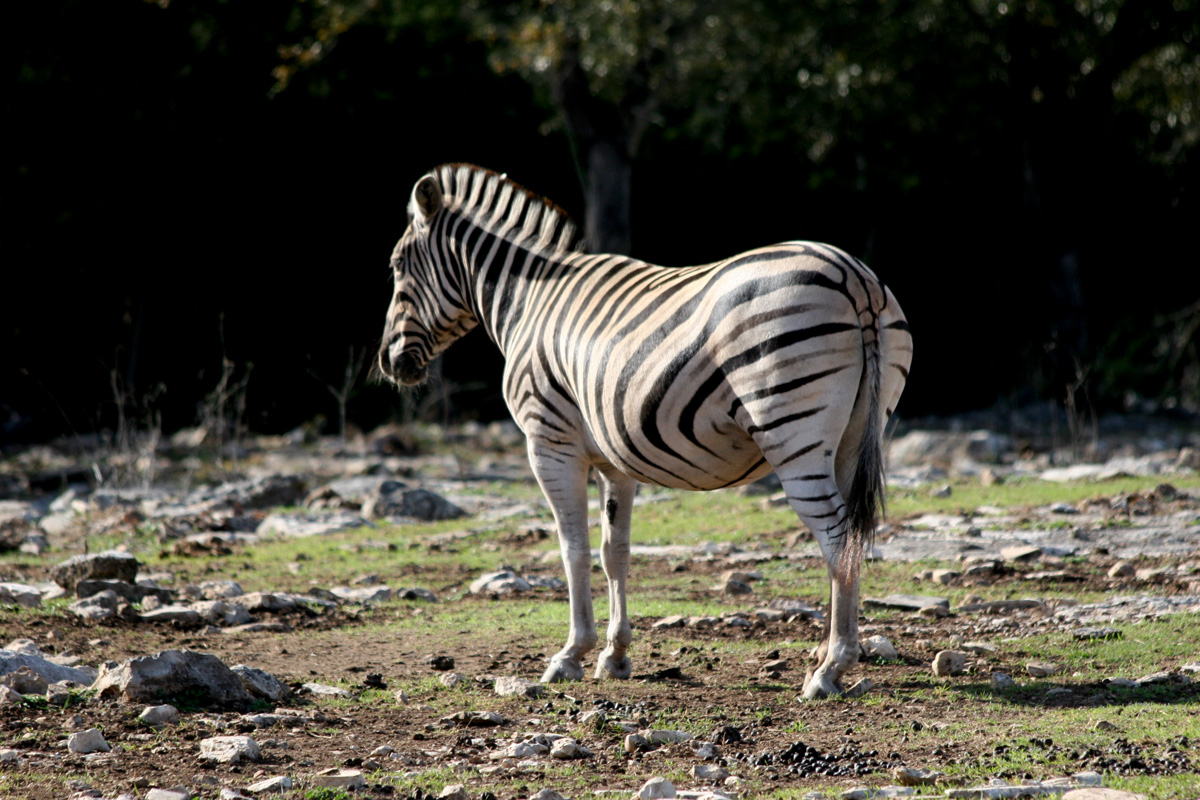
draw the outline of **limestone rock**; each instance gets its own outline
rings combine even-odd
[[[29,666],[23,666],[13,672],[0,676],[0,683],[8,686],[20,694],[44,694],[47,690],[49,683],[45,678],[35,672]]]
[[[80,754],[85,754],[97,752],[109,752],[111,748],[100,730],[95,728],[91,728],[84,731],[71,734],[68,738],[68,750],[73,753]]]
[[[140,720],[147,725],[154,728],[178,724],[180,719],[179,712],[175,706],[167,704],[151,706],[144,709],[139,716]]]
[[[586,758],[592,755],[591,751],[579,744],[575,739],[568,737],[564,737],[553,742],[550,749],[550,757],[562,760],[570,760]]]
[[[400,516],[411,517],[424,521],[436,521],[454,519],[467,516],[465,511],[436,494],[427,490],[418,488],[410,488],[398,481],[390,480],[381,483],[378,488],[367,496],[362,508],[363,515],[368,518]]]
[[[946,677],[960,674],[965,670],[967,654],[958,651],[944,650],[937,653],[932,663],[932,670],[935,676]]]
[[[926,786],[933,785],[945,774],[937,771],[905,767],[896,767],[891,770],[891,777],[898,784],[904,786]]]
[[[283,701],[290,693],[289,688],[273,675],[261,669],[240,664],[232,667],[231,671],[241,680],[245,689],[253,695],[275,703]]]
[[[255,762],[262,759],[261,748],[255,740],[248,736],[216,736],[200,741],[200,759],[221,764],[237,764],[246,761]]]
[[[6,675],[25,667],[45,679],[47,683],[70,681],[83,686],[90,685],[95,676],[96,671],[65,666],[54,663],[39,655],[13,651],[8,649],[0,649],[0,675]]]
[[[367,786],[361,770],[351,769],[342,770],[335,767],[323,770],[309,777],[308,782],[311,786],[352,790],[362,789]]]
[[[67,610],[84,620],[91,621],[98,621],[116,617],[120,598],[113,590],[105,590],[84,599],[79,600],[69,605]]]
[[[494,686],[495,693],[500,696],[523,696],[533,698],[543,697],[545,690],[541,683],[514,676],[505,676],[496,679]]]
[[[246,791],[252,794],[264,794],[288,791],[294,787],[294,782],[290,776],[277,776],[258,781],[246,787]]]
[[[439,800],[469,800],[469,796],[467,792],[464,784],[452,784],[444,787],[438,796]]]
[[[474,594],[489,593],[502,593],[528,591],[532,588],[528,582],[510,570],[500,570],[495,572],[484,574],[470,584],[469,591]]]
[[[17,582],[0,582],[0,604],[14,604],[28,608],[35,608],[40,606],[43,598],[43,592],[35,587]]]
[[[78,555],[56,565],[50,572],[51,579],[65,590],[74,591],[78,583],[83,580],[114,580],[135,583],[139,563],[134,556],[116,551],[107,551],[88,555]]]
[[[894,660],[898,658],[898,654],[894,646],[890,640],[881,635],[873,635],[862,641],[862,649],[864,654],[869,657],[881,658],[887,660]]]
[[[1026,673],[1032,677],[1039,678],[1049,677],[1055,674],[1059,671],[1058,667],[1052,664],[1044,662],[1030,662],[1026,664]]]
[[[1016,686],[1016,682],[1008,674],[1000,672],[993,672],[990,677],[989,684],[991,689],[996,690],[1004,690]]]
[[[214,655],[185,650],[167,650],[154,655],[130,659],[115,667],[104,667],[92,687],[100,698],[118,696],[130,702],[155,702],[162,698],[185,697],[191,702],[219,708],[244,708],[252,702],[253,698],[243,685],[241,678]]]
[[[655,777],[646,781],[639,790],[637,796],[641,800],[656,800],[659,798],[673,798],[677,797],[676,786],[670,781],[661,777]]]
[[[196,610],[189,607],[180,605],[168,605],[151,610],[139,615],[140,619],[144,622],[153,623],[172,623],[176,622],[187,626],[200,624],[201,616]]]
[[[728,771],[719,765],[713,764],[697,764],[692,767],[691,771],[691,775],[695,780],[705,782],[709,784],[715,784],[722,783],[730,774]]]

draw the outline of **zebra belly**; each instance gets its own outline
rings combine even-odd
[[[657,436],[645,436],[645,430],[629,431],[622,426],[603,439],[595,437],[596,426],[589,425],[593,447],[599,461],[605,462],[641,482],[668,488],[695,490],[709,490],[745,484],[765,476],[773,470],[752,438],[726,416],[722,419],[700,415],[696,421],[697,437],[711,445],[712,453],[685,446],[682,435],[675,428],[657,429]],[[680,451],[687,451],[682,459]]]

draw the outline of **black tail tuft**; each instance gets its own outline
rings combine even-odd
[[[857,570],[862,554],[871,548],[876,528],[885,508],[885,468],[882,447],[882,431],[880,425],[879,399],[880,387],[880,360],[878,331],[864,331],[864,373],[860,391],[866,391],[866,410],[867,414],[849,494],[846,499],[848,524],[847,558],[841,563],[850,569]]]

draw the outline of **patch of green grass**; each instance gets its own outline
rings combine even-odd
[[[951,481],[952,492],[949,497],[941,498],[933,496],[933,487],[925,486],[914,488],[890,488],[888,500],[888,511],[890,519],[903,519],[927,513],[950,514],[974,513],[980,506],[995,506],[1015,509],[1050,505],[1058,503],[1077,503],[1088,498],[1106,498],[1114,495],[1150,491],[1163,481],[1161,477],[1126,477],[1103,481],[1086,481],[1058,483],[1031,478],[1012,478],[1001,484],[986,487],[976,482]],[[1178,489],[1190,492],[1200,488],[1200,476],[1194,475],[1171,476],[1170,482]]]
[[[351,800],[352,796],[347,790],[329,787],[315,787],[305,791],[303,796],[305,800]]]

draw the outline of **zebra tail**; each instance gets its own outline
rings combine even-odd
[[[881,372],[880,336],[877,318],[872,324],[872,328],[863,330],[864,369],[860,381],[859,396],[856,410],[865,410],[866,416],[849,494],[846,499],[848,524],[848,558],[842,561],[843,569],[857,572],[861,557],[872,546],[875,531],[886,505],[883,454],[879,407]]]

